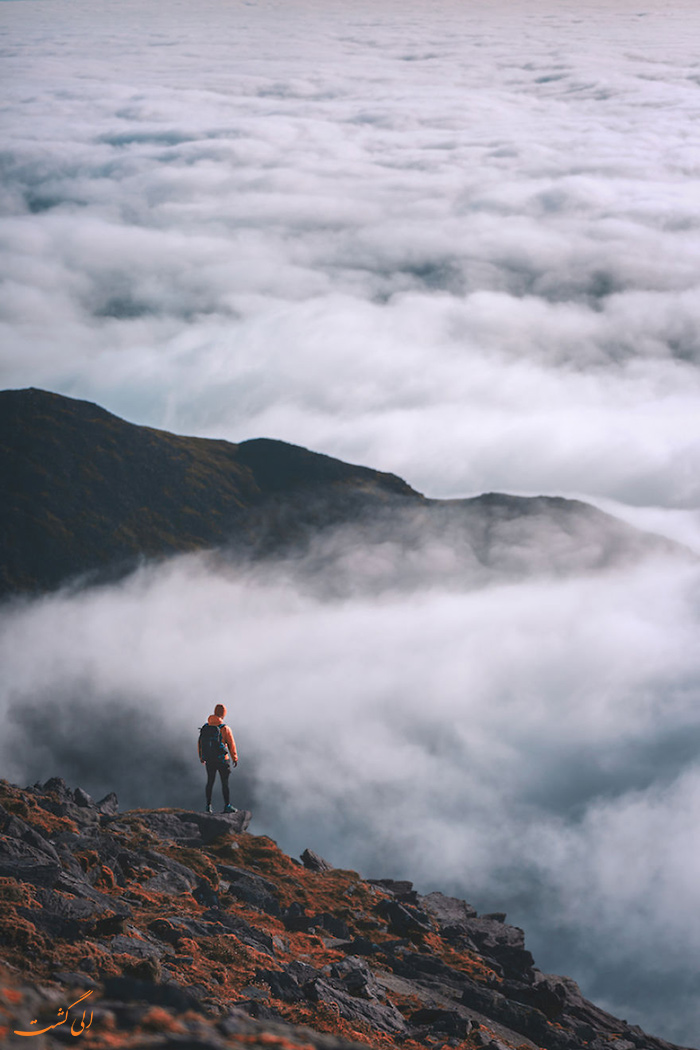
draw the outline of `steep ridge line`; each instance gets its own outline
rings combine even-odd
[[[458,500],[428,500],[395,475],[348,463],[284,442],[261,438],[234,444],[226,441],[182,436],[126,422],[94,404],[31,388],[0,393],[0,596],[45,592],[69,583],[74,585],[120,578],[145,562],[197,551],[219,551],[228,561],[271,558],[311,551],[304,565],[309,573],[334,579],[334,585],[354,589],[358,580],[344,578],[349,571],[342,553],[350,546],[393,548],[399,553],[382,578],[372,580],[374,588],[438,581],[436,575],[476,586],[497,574],[513,577],[542,572],[558,574],[595,571],[651,553],[682,554],[682,548],[663,538],[643,533],[584,503],[553,497],[518,497],[496,493]],[[442,571],[419,554],[436,543],[450,554]],[[319,536],[335,538],[317,549]]]
[[[249,812],[212,815],[181,810],[136,810],[120,813],[114,793],[96,803],[83,791],[57,778],[23,789],[0,780],[0,1038],[7,1047],[21,1046],[29,1033],[38,1048],[58,1046],[80,1033],[83,1050],[106,1050],[111,1047],[216,1050],[246,1046],[331,1050],[368,1046],[389,1050],[447,1047],[468,1050],[678,1050],[586,1002],[572,979],[541,974],[525,946],[522,931],[505,923],[503,914],[479,916],[466,902],[435,892],[420,896],[409,882],[362,878],[353,871],[336,869],[308,849],[298,861],[286,856],[270,838],[248,834]],[[77,1033],[63,1024],[74,1023],[83,1009],[82,1026]]]

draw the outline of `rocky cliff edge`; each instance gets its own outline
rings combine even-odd
[[[522,930],[506,924],[503,915],[479,915],[466,902],[435,892],[420,896],[409,882],[363,879],[356,872],[334,868],[308,849],[298,861],[285,855],[270,838],[248,834],[249,812],[213,815],[177,810],[119,812],[115,794],[97,802],[57,778],[24,790],[0,780],[0,1042],[9,1047],[47,1048],[68,1043],[90,1050],[116,1047],[215,1050],[246,1045],[289,1050],[342,1050],[349,1047],[520,1050],[678,1050],[586,1002],[572,979],[541,974],[525,946]]]

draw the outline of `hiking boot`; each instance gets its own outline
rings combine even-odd
[[[206,806],[206,810],[204,810],[208,813],[213,813],[212,806],[209,802]]]
[[[234,813],[238,811],[231,804],[227,804],[224,808],[223,812],[226,813]]]

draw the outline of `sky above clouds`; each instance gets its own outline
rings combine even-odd
[[[3,92],[0,197],[0,385],[36,386],[95,401],[133,422],[236,441],[266,435],[398,474],[427,495],[446,498],[490,491],[581,496],[632,522],[700,549],[698,121],[700,109],[700,12],[695,4],[623,0],[375,2],[168,0],[11,0],[0,5]],[[601,1003],[667,1037],[697,1045],[700,1022],[690,980],[699,947],[698,582],[696,570],[657,561],[592,579],[530,582],[476,591],[417,587],[408,594],[330,600],[292,575],[236,578],[198,558],[89,595],[55,597],[2,612],[5,677],[0,702],[13,728],[9,778],[23,782],[59,773],[91,790],[118,788],[129,804],[197,803],[199,769],[190,768],[191,734],[214,698],[232,696],[242,755],[239,784],[264,829],[293,852],[309,846],[367,874],[415,877],[424,889],[445,888],[523,924],[540,966],[572,974]],[[167,724],[171,748],[150,779],[117,740],[148,712]],[[54,711],[94,728],[87,758],[54,723]],[[27,710],[52,726],[36,757],[17,759],[31,731]],[[357,550],[357,563],[371,573],[370,554]]]

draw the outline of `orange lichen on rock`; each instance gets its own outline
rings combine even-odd
[[[267,1047],[277,1047],[281,1050],[316,1050],[314,1044],[298,1042],[292,1040],[287,1037],[278,1035],[268,1032],[261,1032],[254,1035],[242,1035],[237,1037],[236,1041],[244,1045],[259,1045]]]
[[[185,1026],[173,1016],[170,1012],[163,1008],[158,1006],[152,1006],[140,1020],[140,1027],[148,1031],[156,1032],[161,1031],[176,1033],[184,1033],[186,1030]]]
[[[197,875],[205,879],[214,887],[218,885],[219,877],[215,864],[203,850],[179,846],[166,846],[160,845],[159,850],[164,856],[168,856],[189,868]]]
[[[0,918],[0,943],[9,950],[7,954],[16,966],[17,960],[14,953],[18,950],[22,953],[31,948],[44,950],[46,943],[46,939],[29,920],[19,915],[15,909],[3,909]]]
[[[0,877],[0,901],[5,905],[18,905],[28,907],[38,907],[36,892],[36,888],[30,884],[22,882],[10,877]]]
[[[100,871],[93,884],[97,888],[104,891],[108,891],[117,889],[117,883],[114,871],[107,865],[100,865]]]
[[[483,959],[477,952],[462,948],[458,950],[445,942],[436,934],[425,933],[423,937],[424,946],[440,958],[453,969],[466,974],[475,980],[480,981],[496,982],[500,979],[493,968],[487,966]]]
[[[67,817],[54,814],[39,804],[37,800],[11,785],[3,779],[0,783],[0,804],[10,813],[18,817],[43,832],[54,833],[64,831],[78,832],[78,828],[74,821]]]
[[[14,1014],[34,1017],[78,998],[81,988],[94,988],[95,1024],[81,1036],[83,1050],[113,1050],[171,1043],[278,1048],[282,1050],[348,1050],[351,1043],[383,1050],[423,1050],[447,1046],[452,1050],[476,1050],[492,1039],[513,1050],[542,1045],[551,1050],[581,1050],[577,1017],[598,1017],[572,985],[537,975],[518,929],[504,925],[502,916],[478,916],[465,904],[437,893],[422,897],[406,882],[365,882],[355,871],[329,868],[310,852],[302,855],[303,864],[285,855],[270,838],[241,832],[247,813],[224,819],[176,810],[140,811],[119,815],[112,795],[97,804],[84,792],[55,779],[24,792],[0,781],[0,801],[7,874],[0,879],[0,956],[21,979],[25,1001],[13,975],[0,990],[0,1028]],[[630,1036],[625,1025],[600,1013],[594,1046]],[[651,1039],[647,1050],[673,1050]],[[37,840],[27,823],[46,841]]]
[[[343,912],[350,916],[352,909],[377,902],[373,888],[362,881],[357,873],[351,870],[335,869],[323,872],[314,872],[293,861],[268,837],[245,834],[234,837],[237,847],[235,863],[275,882],[281,904],[287,906],[295,902],[307,907],[310,911],[317,912],[329,911],[342,917]],[[215,845],[209,851],[216,855],[219,851]],[[346,900],[351,895],[353,900]]]

